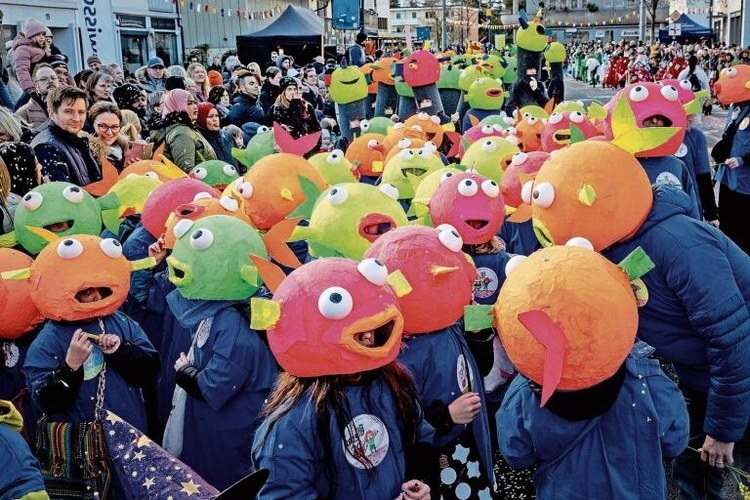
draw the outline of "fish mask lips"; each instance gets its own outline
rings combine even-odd
[[[341,346],[355,353],[373,358],[386,358],[401,340],[401,334],[403,330],[403,317],[397,308],[393,305],[389,305],[384,311],[373,316],[359,319],[348,325],[343,327],[340,342]],[[365,346],[357,341],[357,337],[360,333],[373,331],[375,339],[373,346]]]

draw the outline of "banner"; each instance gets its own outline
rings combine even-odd
[[[116,52],[116,44],[114,38],[116,31],[111,0],[80,0],[79,7],[77,13],[78,26],[80,30],[82,45],[82,61],[83,69],[87,69],[86,58],[92,55],[98,55],[104,65],[119,61],[120,57]]]

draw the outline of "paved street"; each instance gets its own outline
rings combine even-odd
[[[565,78],[565,97],[569,100],[582,100],[587,106],[592,100],[604,105],[614,95],[615,90],[610,88],[592,87],[591,86],[568,77]],[[711,116],[701,116],[702,128],[706,136],[709,149],[712,148],[721,137],[727,115],[727,111],[722,109],[718,106],[714,106],[713,111]]]

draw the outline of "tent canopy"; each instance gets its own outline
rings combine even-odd
[[[702,25],[693,18],[683,12],[675,22],[681,24],[681,34],[674,37],[670,36],[668,27],[659,30],[659,40],[664,43],[668,43],[674,40],[678,42],[687,42],[703,38],[713,38],[713,31],[708,27]]]
[[[323,20],[310,10],[290,5],[277,17],[275,21],[265,28],[254,33],[237,36],[237,41],[248,41],[258,43],[272,42],[280,44],[290,44],[319,43],[323,32]]]

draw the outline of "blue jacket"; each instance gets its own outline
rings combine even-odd
[[[477,254],[469,253],[473,260],[478,273],[473,288],[474,300],[480,304],[491,305],[495,303],[499,294],[499,291],[506,279],[505,266],[510,259],[510,255],[505,251],[501,251],[497,253]]]
[[[350,424],[356,427],[366,447],[363,451],[374,467],[367,470],[348,453],[344,452],[345,440],[340,430],[341,424],[332,416],[329,426],[331,442],[333,467],[337,474],[336,494],[329,496],[331,483],[325,472],[323,461],[324,448],[318,433],[314,401],[304,398],[270,427],[268,418],[259,427],[253,447],[253,462],[255,467],[268,469],[271,475],[257,497],[262,500],[317,500],[324,497],[329,500],[374,499],[396,499],[400,494],[406,471],[405,452],[392,392],[383,379],[376,379],[368,385],[352,385],[347,387],[345,394],[353,420]],[[431,442],[434,431],[422,418],[420,432],[420,441]]]
[[[96,320],[72,324],[48,321],[29,348],[24,368],[27,378],[27,385],[34,403],[43,409],[39,399],[40,390],[50,383],[49,376],[64,360],[74,331],[79,328],[91,333],[100,334],[100,328]],[[104,408],[113,412],[140,430],[146,432],[146,416],[140,389],[125,378],[112,362],[108,362],[105,379]],[[63,411],[49,415],[51,421],[78,422],[85,422],[94,420],[98,377],[94,375],[104,361],[104,355],[96,345],[93,351],[83,368],[92,378],[85,375],[73,405]],[[139,325],[122,312],[117,312],[104,318],[105,333],[116,334],[124,341],[129,341],[133,346],[133,350],[154,357],[156,352]]]
[[[742,436],[747,426],[750,407],[750,258],[718,229],[687,216],[691,209],[690,202],[682,191],[668,186],[657,186],[654,190],[654,205],[647,219],[631,239],[615,245],[603,254],[611,261],[617,263],[638,246],[642,247],[656,266],[642,277],[649,294],[648,302],[639,309],[638,337],[654,346],[658,354],[673,362],[681,382],[692,389],[707,394],[708,402],[704,430],[709,435],[723,442],[734,442]]]
[[[599,417],[578,421],[569,421],[540,406],[540,398],[532,392],[527,378],[518,375],[512,382],[497,416],[497,422],[501,452],[510,465],[516,468],[524,468],[539,463],[533,478],[538,500],[556,499],[575,500],[608,499],[632,499],[649,500],[666,499],[667,491],[662,459],[676,456],[687,446],[689,422],[684,400],[676,385],[665,376],[656,360],[647,358],[654,349],[639,341],[627,359],[624,383],[612,407]]]
[[[195,336],[193,365],[199,370],[197,381],[201,398],[187,397],[182,460],[218,489],[223,490],[246,475],[251,467],[250,450],[262,407],[276,379],[277,373],[276,363],[267,345],[249,325],[249,307],[239,301],[217,301],[185,299],[177,289],[167,296],[168,303],[177,320]]]
[[[693,127],[686,129],[683,145],[675,155],[687,166],[694,176],[711,172],[706,137],[701,129]]]
[[[750,195],[750,127],[747,120],[750,120],[750,103],[740,107],[734,107],[732,111],[737,113],[737,116],[728,123],[735,123],[737,127],[731,141],[731,146],[729,157],[738,158],[740,166],[736,168],[726,168],[723,163],[719,167],[716,178],[723,184],[733,191],[747,195]],[[733,114],[733,112],[729,114],[730,119]],[[744,123],[744,129],[741,128]]]
[[[405,339],[403,348],[398,358],[412,374],[423,404],[426,409],[438,402],[448,405],[463,394],[469,392],[478,393],[482,400],[482,408],[470,426],[476,443],[484,472],[490,483],[494,485],[494,477],[489,422],[482,378],[464,337],[463,322],[459,321],[443,330],[413,336]],[[435,437],[434,444],[440,450],[454,442],[465,429],[464,425],[454,424],[447,433]]]
[[[28,494],[44,492],[45,488],[38,461],[33,456],[27,444],[23,439],[21,435],[0,422],[0,449],[4,451],[0,455],[0,491],[3,499],[17,500],[25,500]]]
[[[664,156],[662,157],[637,158],[646,172],[650,182],[653,184],[666,184],[680,188],[687,193],[692,202],[692,207],[688,215],[702,221],[702,214],[700,200],[698,193],[694,174],[690,171],[682,161],[673,156]]]
[[[535,234],[531,218],[527,221],[518,223],[505,221],[502,226],[499,235],[506,245],[506,251],[511,254],[529,255],[542,247]]]

